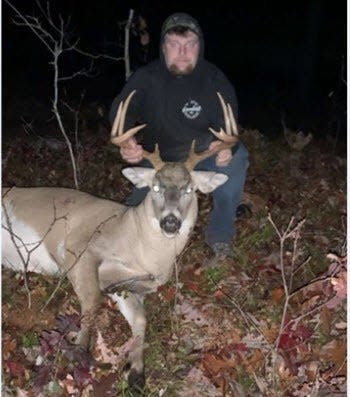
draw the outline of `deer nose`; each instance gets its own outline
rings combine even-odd
[[[172,234],[176,232],[180,229],[181,225],[181,221],[173,214],[169,214],[160,220],[160,225],[161,229],[165,231],[167,233],[172,233]]]

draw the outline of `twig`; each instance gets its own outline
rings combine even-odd
[[[307,317],[313,314],[318,311],[333,299],[333,297],[318,305],[312,309],[307,312],[302,314],[299,316],[288,321],[282,328],[282,332],[287,329],[290,324],[295,323],[306,317]]]
[[[16,250],[24,267],[24,281],[25,289],[27,293],[28,301],[28,308],[31,308],[31,292],[28,285],[27,272],[28,265],[30,257],[30,254],[27,255],[27,260],[25,260],[23,255],[20,249],[17,245],[15,240],[15,236],[12,232],[12,226],[8,213],[7,209],[5,205],[3,205],[3,211],[5,215],[6,221],[8,228],[2,224],[2,227],[10,233],[10,237],[12,242],[16,248]]]
[[[60,14],[57,22],[54,21],[50,11],[50,5],[48,1],[46,9],[41,5],[40,0],[36,0],[37,6],[47,26],[46,28],[38,17],[25,15],[8,0],[6,2],[16,14],[16,19],[13,21],[16,26],[24,26],[30,29],[34,34],[44,45],[49,52],[53,59],[50,63],[54,67],[53,87],[54,93],[52,107],[52,111],[57,121],[60,130],[66,143],[71,161],[73,173],[75,189],[79,189],[78,169],[72,145],[63,123],[61,114],[58,107],[59,95],[59,83],[72,79],[78,76],[85,76],[92,77],[93,67],[93,60],[102,57],[120,61],[123,58],[115,58],[101,54],[95,55],[82,51],[78,47],[79,39],[72,43],[67,38],[68,27],[70,23],[70,18],[65,22]],[[65,76],[60,75],[59,62],[61,56],[70,51],[74,51],[91,59],[90,65],[88,69],[84,68]],[[132,19],[133,11],[131,9],[128,24],[127,25],[129,30]]]
[[[83,93],[82,92],[80,99],[79,104],[77,109],[73,109],[67,102],[62,102],[63,104],[70,112],[74,114],[74,130],[73,132],[75,140],[75,151],[77,158],[76,164],[77,168],[77,172],[79,176],[80,179],[81,177],[80,166],[80,162],[79,160],[81,156],[81,153],[79,139],[78,135],[79,129],[79,117],[80,111],[85,94]]]
[[[303,225],[305,222],[305,220],[300,221],[294,230],[293,248],[291,266],[290,272],[289,289],[289,293],[292,289],[293,280],[294,272],[294,268],[296,260],[298,256],[298,244],[300,237],[300,230]],[[306,264],[304,262],[302,265]]]
[[[2,206],[6,221],[6,225],[2,224],[2,228],[7,231],[10,235],[11,240],[18,254],[23,265],[23,269],[25,288],[27,292],[28,300],[28,308],[32,307],[31,306],[31,293],[29,288],[28,279],[28,269],[32,253],[41,246],[44,241],[56,222],[62,219],[66,219],[66,216],[56,217],[56,208],[54,203],[54,217],[48,228],[40,240],[36,242],[27,243],[23,241],[23,239],[14,232],[11,220],[10,219],[6,205],[3,204]],[[26,255],[26,259],[22,253],[21,248],[25,249]],[[28,246],[34,246],[30,249],[28,249]]]
[[[217,287],[223,295],[227,297],[227,298],[233,305],[239,313],[245,322],[248,328],[252,325],[255,329],[264,339],[267,344],[269,344],[265,337],[263,333],[255,323],[250,315],[246,315],[240,306],[236,301],[236,300],[229,295],[212,277],[210,274],[208,275],[212,283],[217,286]]]
[[[306,261],[304,261],[294,269],[293,270],[291,274],[294,277],[295,274],[307,264],[309,263],[312,258],[313,257],[309,256],[304,260]]]
[[[60,80],[58,62],[60,57],[64,51],[69,51],[76,48],[73,45],[64,49],[64,38],[68,24],[65,24],[61,16],[59,16],[59,24],[57,27],[53,21],[50,14],[49,5],[47,7],[47,12],[45,13],[42,7],[39,7],[44,16],[47,23],[53,28],[57,38],[55,37],[44,28],[38,18],[30,16],[24,16],[12,3],[7,0],[4,1],[14,10],[19,21],[14,20],[14,23],[19,26],[26,26],[34,33],[45,46],[54,59],[50,63],[54,69],[53,87],[54,91],[52,110],[55,116],[60,130],[66,142],[72,164],[75,187],[79,188],[76,163],[71,143],[62,121],[61,115],[58,109],[59,88],[58,84]],[[70,77],[79,74],[85,74],[85,71],[80,71]]]
[[[280,262],[281,274],[285,296],[280,325],[279,332],[274,345],[274,351],[272,352],[273,362],[273,368],[276,364],[276,360],[278,356],[278,350],[280,342],[283,332],[286,328],[286,318],[290,300],[291,298],[291,291],[293,274],[293,270],[295,263],[295,257],[297,254],[297,244],[300,237],[300,230],[306,220],[299,221],[296,226],[293,226],[295,218],[292,216],[287,227],[285,231],[280,231],[273,220],[270,213],[268,215],[268,219],[271,224],[275,230],[279,238],[280,242]],[[294,242],[293,247],[292,267],[289,284],[287,280],[284,258],[284,247],[286,240],[290,239],[292,237]],[[273,380],[275,383],[275,376]]]
[[[131,73],[130,68],[129,48],[130,29],[133,18],[134,12],[133,8],[129,10],[129,15],[125,28],[125,42],[124,49],[125,69],[125,80],[127,81]]]
[[[75,259],[68,269],[65,270],[60,276],[60,278],[54,290],[49,297],[44,305],[41,309],[42,312],[45,308],[46,308],[53,298],[60,287],[64,279],[67,275],[73,268],[77,263],[88,248],[91,241],[95,235],[95,234],[100,232],[100,230],[107,222],[116,217],[116,215],[112,215],[103,221],[101,221],[99,225],[96,227],[87,241],[84,247],[78,255],[74,252],[67,250]]]
[[[59,127],[64,138],[66,142],[69,152],[71,160],[73,171],[74,180],[76,189],[79,189],[79,184],[78,179],[77,168],[73,150],[71,142],[67,134],[61,118],[61,116],[58,110],[58,58],[62,51],[58,46],[54,54],[54,62],[52,63],[54,67],[54,92],[53,109],[53,113],[55,114]]]

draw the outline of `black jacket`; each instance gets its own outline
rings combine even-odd
[[[192,74],[181,76],[174,76],[168,70],[162,57],[141,68],[136,70],[112,104],[110,114],[110,122],[113,122],[119,102],[125,99],[132,90],[137,89],[129,105],[125,126],[125,130],[137,124],[144,123],[148,124],[137,135],[137,140],[147,151],[153,151],[155,143],[159,144],[161,157],[165,161],[183,161],[187,156],[192,140],[196,139],[196,151],[201,151],[206,149],[214,137],[209,130],[209,126],[217,130],[224,125],[223,112],[216,92],[221,93],[226,103],[230,103],[237,121],[237,101],[234,88],[223,73],[214,65],[204,60],[202,50],[196,66]]]

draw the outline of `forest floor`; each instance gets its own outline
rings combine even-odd
[[[204,243],[204,228],[211,203],[210,197],[199,193],[199,217],[190,241],[176,263],[177,277],[146,298],[145,303],[148,322],[146,338],[148,344],[145,353],[147,396],[233,396],[238,397],[261,396],[346,396],[347,343],[346,288],[347,267],[346,262],[346,157],[333,152],[331,143],[316,137],[301,150],[293,150],[282,136],[269,140],[262,131],[241,129],[241,138],[250,152],[250,162],[243,200],[252,210],[236,221],[238,235],[232,243],[234,258],[226,259],[213,268],[207,268],[203,265],[211,253]],[[130,332],[124,320],[107,298],[101,308],[96,329],[97,340],[93,357],[74,349],[67,340],[79,328],[79,304],[67,280],[57,288],[57,278],[28,273],[28,293],[23,275],[2,269],[2,374],[3,396],[129,396],[121,371],[131,344]],[[54,186],[75,187],[69,153],[63,142],[28,134],[3,142],[2,161],[2,186]],[[124,166],[115,147],[109,143],[109,130],[103,126],[98,129],[84,125],[79,136],[79,147],[74,146],[80,171],[80,189],[101,197],[124,202],[132,187],[120,172]]]

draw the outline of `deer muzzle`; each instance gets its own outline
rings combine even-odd
[[[181,220],[177,218],[174,214],[168,214],[167,216],[163,217],[160,221],[160,226],[161,228],[166,234],[167,235],[171,236],[178,232],[181,226]]]

